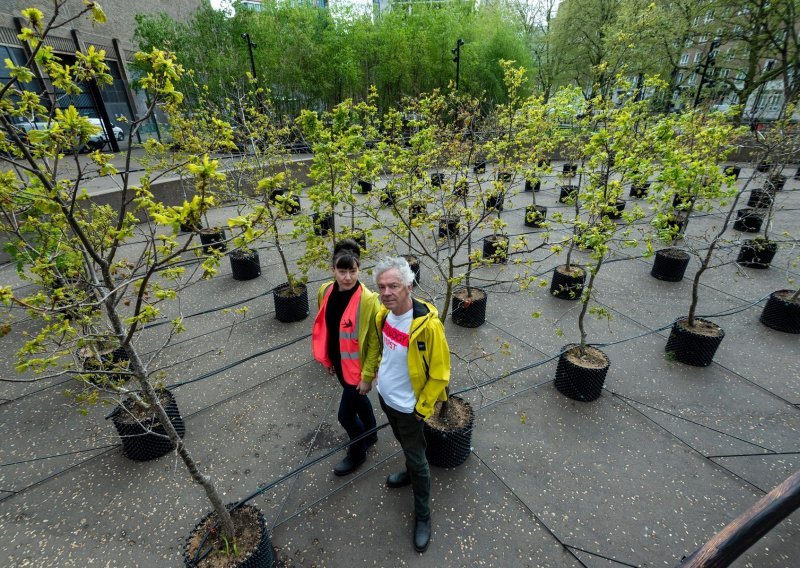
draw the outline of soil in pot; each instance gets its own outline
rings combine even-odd
[[[114,425],[122,441],[123,453],[130,459],[137,461],[148,461],[165,455],[173,450],[172,444],[165,431],[154,414],[152,408],[144,409],[130,399],[126,399],[121,407],[116,407],[109,417]],[[173,394],[165,390],[159,393],[159,400],[179,436],[183,438],[185,434],[185,424],[181,416]]]
[[[468,193],[469,189],[469,181],[465,178],[460,178],[454,185],[453,192],[455,196],[462,198],[466,197]]]
[[[778,249],[778,243],[762,239],[745,240],[738,254],[736,262],[742,266],[760,269],[768,269]]]
[[[420,261],[416,256],[412,255],[402,255],[408,263],[414,274],[414,286],[418,285],[420,280]]]
[[[534,183],[529,180],[525,181],[524,191],[529,192],[533,191],[538,193],[541,189],[541,182],[542,181],[538,180]]]
[[[629,196],[632,198],[644,198],[648,192],[651,185],[649,182],[639,184],[632,184],[630,188]]]
[[[442,216],[439,221],[439,229],[438,233],[440,238],[455,238],[459,233],[459,229],[458,225],[459,221],[459,217],[455,216]]]
[[[537,228],[542,227],[546,220],[547,212],[547,207],[536,205],[526,206],[526,215],[524,224],[528,227]]]
[[[473,172],[477,174],[486,172],[486,168],[487,164],[486,160],[479,160],[477,161],[476,161],[473,168]]]
[[[432,186],[437,187],[441,187],[444,183],[446,177],[444,173],[432,173],[430,176],[430,181]]]
[[[800,299],[790,300],[796,291],[793,290],[779,290],[772,293],[769,297],[760,317],[761,323],[773,329],[788,333],[796,334],[800,333]]]
[[[424,422],[424,433],[427,445],[426,454],[429,462],[433,465],[447,468],[460,466],[468,457],[471,450],[471,441],[474,424],[474,414],[470,404],[457,396],[450,396],[446,404],[440,401],[435,404],[434,413]]]
[[[246,503],[230,512],[235,530],[236,552],[226,553],[224,541],[218,536],[216,514],[212,512],[206,515],[195,527],[187,539],[184,550],[184,562],[187,567],[208,568],[240,568],[273,567],[275,563],[274,553],[268,531],[265,518],[259,509]],[[213,533],[209,533],[210,529],[215,529]]]
[[[560,187],[559,202],[563,203],[567,203],[572,200],[576,198],[578,191],[578,187],[573,185],[565,185]]]
[[[656,251],[653,265],[650,274],[654,277],[660,280],[671,282],[677,282],[682,280],[690,260],[690,255],[684,251],[674,248],[667,248]]]
[[[279,321],[286,323],[300,321],[306,318],[309,314],[308,294],[306,285],[301,285],[292,290],[286,282],[273,290],[273,294],[276,317]]]
[[[715,354],[725,335],[724,330],[713,322],[699,318],[695,318],[695,326],[690,328],[686,317],[676,321],[673,325],[665,349],[667,356],[677,361],[694,366],[709,366],[712,362]]]
[[[559,359],[554,385],[559,392],[571,399],[586,402],[593,401],[600,397],[610,364],[608,356],[600,350],[591,346],[585,346],[582,352],[579,345],[571,344],[566,346]]]
[[[748,208],[737,210],[737,217],[733,225],[734,230],[754,233],[760,230],[763,220],[756,210]]]
[[[128,370],[129,360],[127,352],[121,348],[104,348],[98,353],[86,346],[77,350],[77,356],[83,371],[80,377],[95,386],[102,387],[111,384],[123,384],[130,377],[123,373]],[[102,373],[96,371],[103,371]]]
[[[582,268],[572,265],[568,271],[566,265],[560,265],[555,268],[551,282],[550,293],[557,298],[568,300],[575,300],[579,299],[582,293],[586,274]]]
[[[245,281],[253,279],[261,275],[260,259],[257,251],[253,250],[234,250],[229,255],[232,271],[232,275],[235,280]]]
[[[427,210],[425,205],[421,204],[413,204],[409,209],[409,220],[413,221],[419,218],[423,218],[427,214]]]
[[[453,323],[462,327],[475,328],[485,323],[485,318],[487,303],[487,293],[480,289],[472,287],[458,289],[453,293],[453,297],[451,314]]]
[[[213,228],[203,229],[199,231],[203,254],[207,255],[212,254],[213,250],[224,252],[227,250],[227,246],[225,242],[226,238],[225,230],[217,227]]]
[[[500,182],[506,183],[510,183],[512,181],[513,175],[511,172],[502,171],[498,171],[496,175],[496,180]]]
[[[508,260],[508,248],[509,242],[508,237],[501,235],[487,235],[483,241],[483,259],[495,263],[507,264]]]

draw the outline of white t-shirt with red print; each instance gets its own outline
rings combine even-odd
[[[413,308],[398,317],[392,311],[388,314],[383,327],[383,346],[382,357],[377,376],[377,389],[386,404],[395,410],[405,413],[412,413],[415,409],[417,400],[412,388],[408,368],[408,354],[409,334],[413,318]]]

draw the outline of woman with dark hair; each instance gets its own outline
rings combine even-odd
[[[375,428],[376,422],[371,402],[366,395],[371,389],[380,358],[380,348],[375,317],[379,308],[379,297],[359,281],[360,259],[360,247],[353,239],[345,239],[335,245],[332,258],[333,281],[322,284],[318,294],[319,311],[315,319],[312,334],[312,346],[315,359],[325,366],[329,374],[337,377],[343,388],[337,419],[352,440]],[[366,460],[366,449],[377,441],[377,432],[368,437],[350,445],[346,457],[334,467],[334,473],[339,476],[350,474]]]

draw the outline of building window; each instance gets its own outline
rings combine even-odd
[[[682,84],[684,77],[684,76],[683,72],[678,72],[676,79],[678,85]]]
[[[718,69],[717,72],[718,76],[723,79],[728,77],[731,70],[727,69]]]
[[[689,54],[685,53],[681,56],[680,63],[680,65],[684,65],[688,64]]]
[[[694,63],[698,63],[701,61],[702,57],[702,52],[699,52],[699,51],[695,53],[694,59]]]
[[[777,94],[773,94],[768,97],[766,107],[767,105],[767,110],[777,110],[780,104],[781,100],[781,95]]]
[[[736,76],[736,80],[738,81],[742,81],[744,80],[746,75],[744,71],[739,71]]]
[[[708,40],[708,36],[704,34],[700,37],[699,42],[700,43],[706,43]]]
[[[704,23],[709,23],[714,20],[713,19],[714,12],[711,9],[705,16]]]

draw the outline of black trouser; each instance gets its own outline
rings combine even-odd
[[[386,405],[382,397],[380,397],[381,406],[387,417],[394,434],[403,449],[406,460],[406,468],[410,476],[414,497],[415,514],[418,519],[425,520],[430,517],[430,472],[426,454],[426,446],[423,421],[417,419],[414,413],[402,413]]]
[[[351,440],[361,436],[364,432],[374,429],[376,424],[373,408],[368,396],[359,394],[355,386],[343,383],[343,390],[338,413],[338,420],[347,433]],[[349,446],[348,454],[354,459],[359,460],[365,455],[368,437]]]

